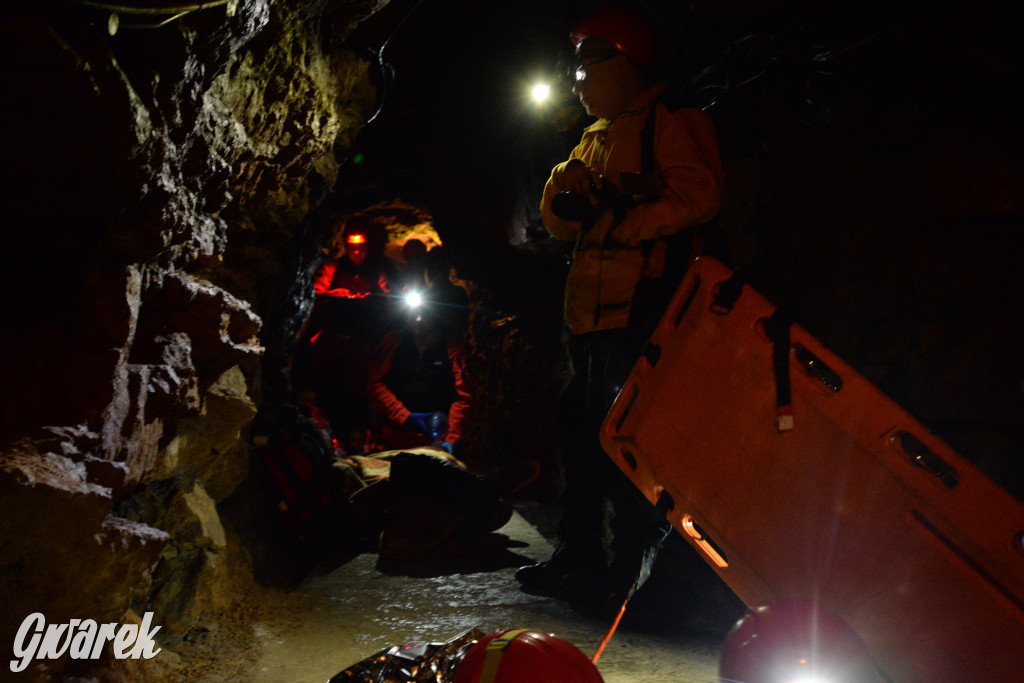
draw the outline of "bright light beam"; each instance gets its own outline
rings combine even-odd
[[[551,88],[548,84],[540,83],[533,87],[532,91],[532,95],[536,103],[541,103],[547,101],[551,93]]]
[[[413,309],[418,308],[423,304],[423,298],[420,292],[414,290],[409,292],[405,296],[405,302],[408,307]]]

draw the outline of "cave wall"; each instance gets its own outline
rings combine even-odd
[[[249,562],[216,508],[248,475],[247,428],[266,389],[260,360],[268,354],[286,355],[310,300],[308,274],[319,252],[312,217],[337,176],[336,150],[348,146],[374,106],[375,91],[365,62],[344,47],[352,27],[387,3],[371,1],[275,3],[265,0],[219,3],[163,23],[166,16],[122,14],[113,22],[111,12],[68,3],[43,3],[36,9],[9,13],[0,25],[0,90],[3,94],[2,128],[9,134],[2,151],[4,244],[1,266],[7,313],[0,329],[0,521],[0,641],[9,653],[14,632],[28,613],[43,612],[50,623],[79,618],[124,622],[153,610],[165,648],[179,650],[215,628],[245,591]],[[64,663],[51,661],[38,675],[57,675]],[[158,666],[131,660],[123,666]]]

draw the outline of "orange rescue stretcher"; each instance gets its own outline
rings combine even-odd
[[[844,620],[857,633],[878,668],[894,681],[1024,681],[1024,506],[797,325],[778,325],[777,308],[747,285],[736,296],[734,273],[711,257],[695,260],[602,426],[602,447],[652,503],[672,504],[667,519],[696,548],[732,590],[751,608],[783,599],[811,601]]]

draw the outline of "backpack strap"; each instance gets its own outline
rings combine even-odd
[[[641,173],[648,174],[653,174],[657,172],[654,150],[654,142],[656,122],[657,99],[652,104],[640,134],[641,148]],[[643,273],[649,273],[649,261],[657,240],[646,240],[641,243],[641,251],[643,259]]]
[[[640,134],[641,144],[641,172],[647,174],[652,174],[657,172],[654,145],[656,118],[658,100],[655,100],[652,105]]]
[[[661,238],[641,241],[640,246],[643,262],[643,277],[649,277],[649,260],[658,241],[664,241],[666,245],[666,252],[664,270],[662,277],[672,277],[673,273],[678,275],[677,280],[680,281],[694,246],[694,229],[686,229]],[[655,151],[655,139],[657,120],[657,112],[659,104],[664,104],[664,95],[653,101],[640,135],[641,149],[641,162],[640,173],[654,175],[658,172]]]

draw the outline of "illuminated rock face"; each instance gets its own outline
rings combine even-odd
[[[244,588],[249,569],[225,532],[216,508],[246,477],[248,458],[245,435],[254,414],[261,358],[287,349],[304,313],[302,282],[319,247],[304,225],[338,177],[334,149],[348,147],[372,107],[375,93],[362,62],[343,49],[347,27],[387,3],[243,0],[193,12],[156,29],[151,17],[123,15],[111,36],[106,12],[81,8],[51,16],[44,10],[3,20],[0,88],[4,101],[2,121],[12,140],[3,150],[5,235],[0,266],[8,307],[0,332],[0,381],[4,395],[0,423],[0,584],[5,606],[0,625],[2,646],[28,613],[123,622],[127,610],[157,604],[170,643],[196,629],[211,629]]]

